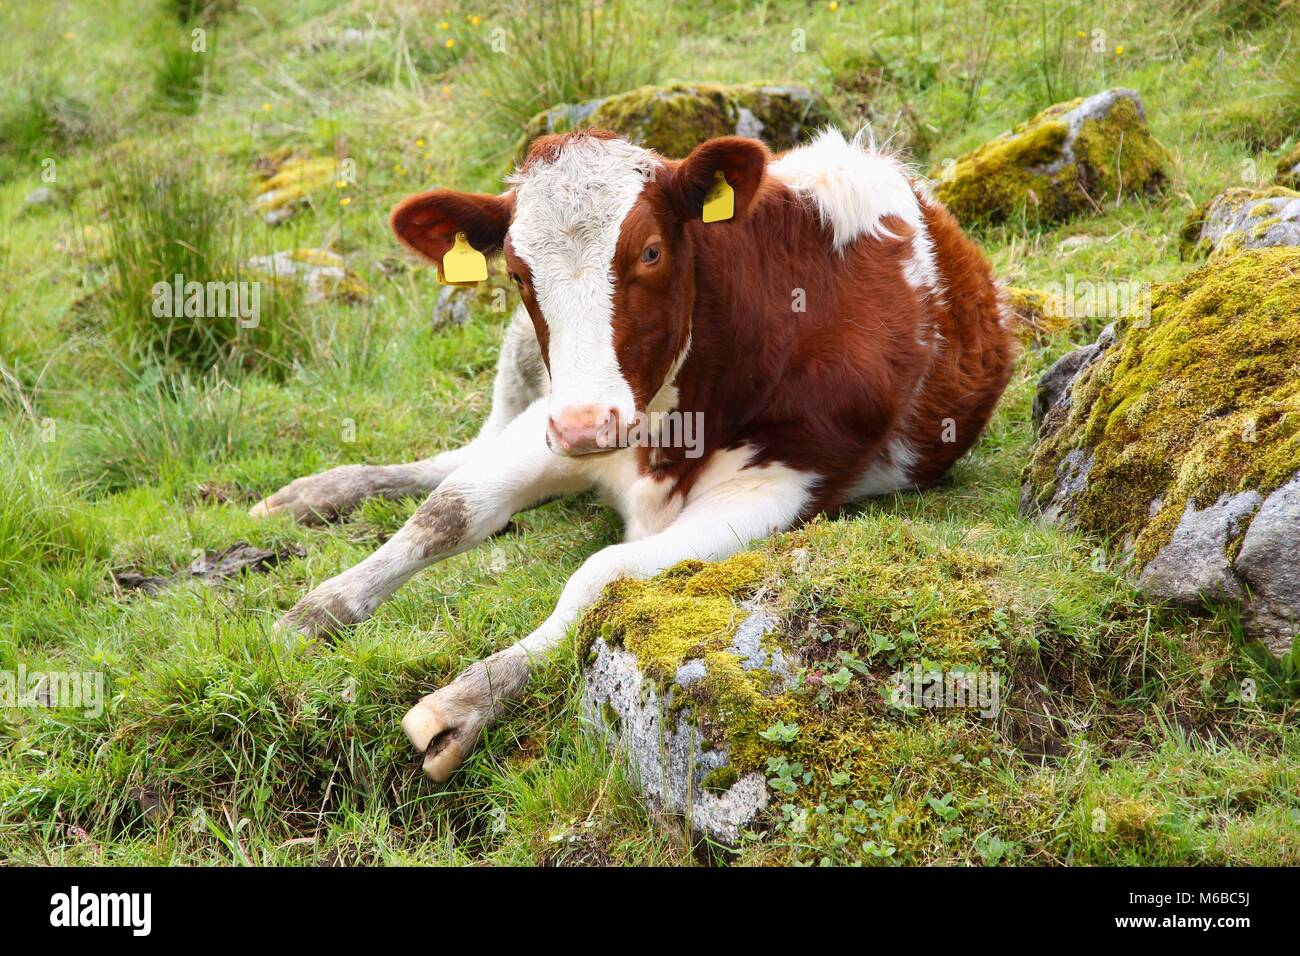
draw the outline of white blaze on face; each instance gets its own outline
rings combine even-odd
[[[630,421],[635,411],[633,394],[618,365],[612,328],[614,281],[612,263],[622,224],[659,162],[650,152],[621,140],[578,139],[562,148],[553,162],[536,166],[512,179],[515,190],[515,215],[510,234],[514,251],[530,268],[534,293],[548,329],[551,381],[550,408],[553,415],[570,406],[616,407],[622,421]]]

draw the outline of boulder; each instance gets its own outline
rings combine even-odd
[[[1292,189],[1300,190],[1300,143],[1298,143],[1291,150],[1281,156],[1278,161],[1274,182],[1278,185]]]
[[[601,603],[584,618],[580,631],[586,670],[582,712],[613,744],[624,751],[643,794],[660,808],[686,816],[695,831],[733,845],[743,831],[770,802],[761,763],[752,758],[758,732],[767,727],[780,695],[794,683],[794,664],[772,639],[777,624],[755,604],[741,604],[762,573],[762,561],[757,555],[743,554],[715,566],[685,561],[653,581],[622,580],[611,585]]]
[[[312,248],[297,248],[271,254],[252,257],[246,264],[247,268],[269,275],[273,282],[299,283],[305,288],[307,305],[331,300],[358,302],[367,299],[370,293],[363,279],[349,268],[342,256],[328,250]]]
[[[313,157],[299,155],[283,150],[258,160],[254,165],[265,178],[258,185],[251,209],[268,224],[277,225],[289,219],[308,203],[312,193],[319,192],[335,185],[341,166],[333,157]]]
[[[1184,259],[1225,256],[1247,249],[1300,245],[1300,193],[1280,185],[1263,190],[1235,187],[1227,189],[1189,214],[1185,220],[1180,233],[1180,256]]]
[[[1095,343],[1066,355],[1042,377],[1036,404],[1037,441],[1023,475],[1022,510],[1049,522],[1106,536],[1126,552],[1138,589],[1153,598],[1194,606],[1206,599],[1241,603],[1249,628],[1279,654],[1300,627],[1300,408],[1300,247],[1252,250],[1215,260],[1181,280],[1153,290],[1151,317],[1121,320]]]
[[[523,157],[532,141],[542,135],[592,127],[610,130],[669,157],[681,158],[706,139],[733,134],[760,139],[777,151],[791,148],[834,119],[824,98],[805,87],[794,85],[746,85],[678,84],[664,87],[648,86],[617,95],[576,104],[560,105],[537,115],[527,124],[517,150],[518,159]]]
[[[1128,195],[1153,193],[1164,185],[1170,154],[1151,134],[1137,92],[1117,88],[1092,96],[1053,105],[1019,126],[945,166],[940,175],[935,194],[962,223],[1000,222],[1023,212],[1044,222],[1099,210],[1104,202]]]
[[[584,673],[583,714],[624,756],[640,792],[657,808],[684,815],[694,831],[733,846],[773,826],[800,829],[820,807],[879,801],[889,781],[955,768],[950,747],[972,753],[995,737],[1032,748],[1049,749],[1051,732],[1023,727],[1027,693],[1042,677],[1007,678],[1008,697],[997,696],[1008,660],[1005,637],[1028,625],[1036,601],[1013,597],[1021,582],[1003,573],[996,557],[938,537],[904,519],[888,517],[865,523],[815,522],[766,545],[763,551],[741,553],[714,565],[685,560],[652,580],[615,580],[578,625],[578,650]],[[812,597],[852,609],[851,618],[828,606],[826,624],[809,615],[807,600]],[[936,670],[960,699],[934,699]],[[939,796],[964,784],[948,778],[931,783]]]

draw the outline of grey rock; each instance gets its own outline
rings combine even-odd
[[[1033,407],[1033,422],[1035,429],[1040,428],[1048,413],[1056,409],[1064,410],[1069,408],[1071,390],[1080,373],[1097,361],[1116,341],[1113,323],[1104,328],[1094,343],[1078,347],[1060,358],[1040,377]]]
[[[1261,498],[1255,491],[1247,491],[1233,495],[1224,495],[1207,508],[1199,510],[1189,502],[1169,542],[1145,566],[1137,578],[1137,586],[1146,596],[1190,606],[1198,606],[1202,600],[1241,601],[1246,594],[1228,561],[1226,550],[1229,543],[1260,506]]]
[[[1300,631],[1300,473],[1289,482],[1270,494],[1255,515],[1244,538],[1235,563],[1235,569],[1247,582],[1252,595],[1251,613],[1254,625],[1272,651],[1278,655],[1288,647],[1293,636]]]
[[[1200,228],[1194,239],[1188,236],[1192,254],[1228,254],[1250,249],[1300,245],[1300,194],[1278,188],[1267,190],[1253,190],[1234,186],[1220,193],[1202,210],[1192,215],[1200,217]]]
[[[24,201],[24,205],[29,207],[46,205],[54,201],[54,193],[49,187],[39,187],[28,194]]]
[[[704,788],[704,780],[711,773],[729,767],[726,742],[709,739],[689,705],[675,706],[675,696],[708,674],[703,660],[686,661],[676,672],[671,683],[665,688],[643,674],[633,654],[598,637],[593,644],[591,663],[587,664],[581,706],[585,717],[600,729],[611,745],[624,749],[642,793],[661,808],[685,815],[692,829],[728,844],[738,842],[742,829],[767,807],[770,796],[762,773],[747,772],[721,792]],[[762,640],[776,623],[760,609],[753,609],[738,629],[729,649],[738,655],[745,670],[767,669],[787,683],[794,679],[791,665],[780,652],[763,649]]]
[[[463,324],[470,319],[469,294],[465,289],[454,286],[442,286],[433,309],[431,323],[434,330]]]

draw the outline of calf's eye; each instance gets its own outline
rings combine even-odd
[[[641,263],[648,265],[652,265],[660,260],[661,252],[659,245],[650,245],[645,248],[641,255]]]
[[[519,275],[514,271],[509,272],[509,277],[512,282],[518,286],[522,284],[522,281]]]

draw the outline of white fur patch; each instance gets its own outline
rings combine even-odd
[[[659,161],[648,151],[622,140],[583,138],[562,146],[554,160],[511,177],[515,190],[515,217],[510,233],[513,249],[530,268],[537,301],[548,327],[552,412],[568,407],[586,405],[617,408],[626,422],[635,411],[632,392],[617,363],[612,332],[614,280],[612,262],[623,222]]]
[[[888,216],[898,217],[915,231],[912,254],[905,266],[905,279],[914,289],[929,293],[937,290],[938,280],[933,247],[914,186],[900,163],[875,148],[862,131],[849,142],[840,131],[829,127],[818,134],[811,144],[792,150],[768,167],[768,172],[795,192],[812,198],[821,222],[829,226],[833,234],[833,248],[839,251],[861,236],[890,236],[882,222]]]
[[[905,439],[900,437],[893,440],[885,453],[870,466],[849,491],[848,500],[906,490],[915,486],[910,475],[916,463],[916,453]]]

